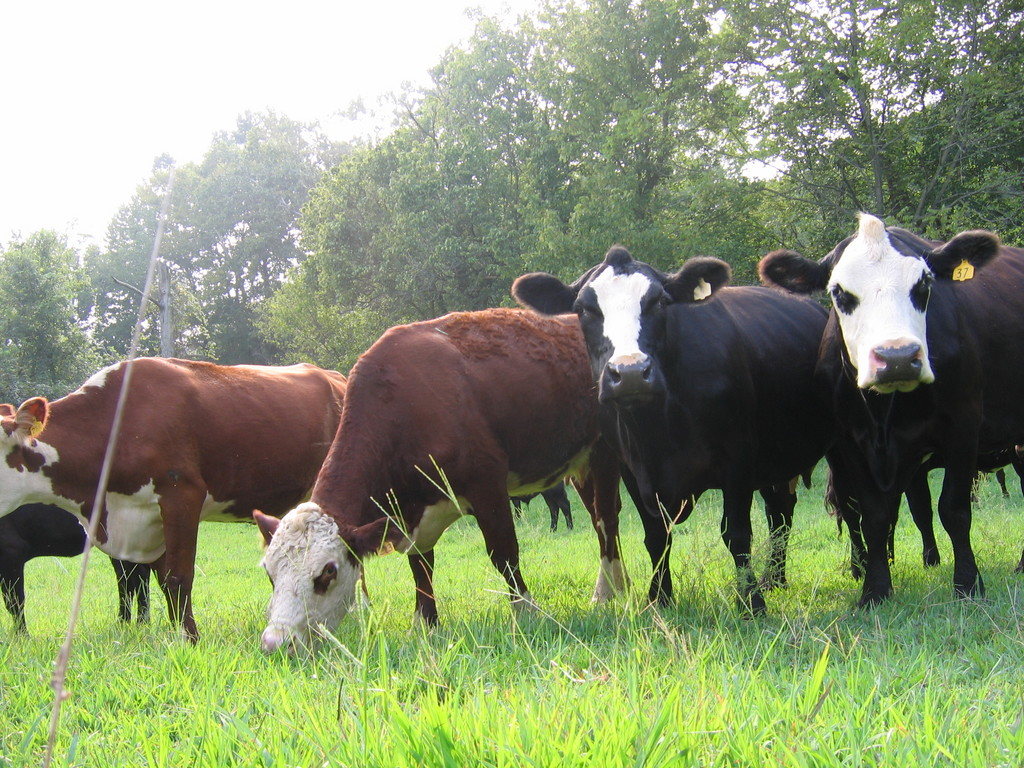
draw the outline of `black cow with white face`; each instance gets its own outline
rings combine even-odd
[[[888,228],[876,217],[862,213],[857,234],[843,241],[818,263],[784,250],[769,254],[760,263],[762,281],[801,293],[827,289],[835,306],[823,338],[816,374],[821,393],[831,401],[840,431],[833,468],[840,498],[859,510],[867,552],[861,605],[879,602],[893,591],[885,540],[898,510],[899,498],[924,462],[946,469],[938,507],[940,518],[953,543],[955,594],[962,596],[981,595],[984,588],[970,543],[971,485],[981,457],[1007,449],[1024,440],[1024,250],[1002,246],[994,234],[982,231],[964,232],[946,243],[927,241],[903,229]]]
[[[817,464],[835,434],[824,404],[816,408],[812,394],[813,371],[827,312],[815,302],[759,287],[725,287],[731,275],[727,263],[704,257],[689,260],[672,276],[634,260],[624,248],[615,245],[602,261],[569,286],[549,274],[537,273],[520,276],[513,285],[513,295],[523,305],[548,314],[574,312],[580,317],[608,433],[616,435],[627,478],[643,500],[645,541],[654,569],[649,597],[666,602],[672,593],[668,564],[670,524],[687,518],[697,497],[712,487],[723,490],[722,536],[735,561],[741,604],[755,612],[764,611],[764,600],[750,565],[751,537],[750,507],[755,489],[763,496],[773,539],[766,584],[785,583],[785,548],[795,500],[795,479]]]

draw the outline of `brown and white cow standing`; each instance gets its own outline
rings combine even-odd
[[[190,640],[199,638],[190,605],[198,527],[202,520],[248,520],[255,508],[281,515],[309,494],[339,422],[345,391],[344,376],[312,366],[225,366],[174,359],[142,358],[135,361],[96,545],[112,558],[152,564],[165,593],[172,622],[181,622]],[[120,363],[96,373],[76,391],[51,403],[38,397],[25,401],[12,416],[3,417],[0,439],[0,517],[34,501],[59,506],[88,522],[126,363]]]
[[[262,643],[267,652],[306,639],[318,625],[335,626],[352,606],[364,556],[396,549],[408,554],[416,586],[416,617],[430,626],[438,621],[432,583],[435,543],[446,528],[464,513],[477,519],[490,558],[509,586],[514,608],[535,607],[519,568],[519,550],[508,497],[550,488],[566,475],[574,476],[597,529],[602,562],[594,599],[603,600],[625,585],[618,549],[618,465],[612,451],[600,439],[598,404],[583,341],[576,316],[544,317],[520,310],[496,309],[477,312],[462,312],[390,329],[361,357],[351,372],[341,425],[313,490],[311,499],[279,521],[255,514],[268,545],[263,562],[274,587]]]

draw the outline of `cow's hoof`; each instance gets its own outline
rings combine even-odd
[[[891,590],[888,592],[873,591],[862,594],[857,606],[860,609],[871,609],[879,606],[891,595]]]
[[[521,595],[513,597],[512,602],[513,613],[517,617],[540,615],[540,611],[539,607],[528,591]]]
[[[766,603],[764,598],[760,591],[754,591],[743,597],[739,598],[738,603],[739,612],[744,619],[751,619],[758,616],[762,616],[766,614]]]
[[[770,591],[774,589],[783,589],[788,588],[788,581],[785,574],[773,573],[768,573],[763,576],[760,583],[761,589],[766,591]]]
[[[410,634],[428,634],[440,626],[436,612],[432,615],[425,615],[418,611],[414,611],[410,629]]]
[[[941,561],[939,553],[936,549],[925,549],[922,554],[923,558],[923,565],[926,567],[933,567],[939,565]]]
[[[970,583],[958,583],[954,580],[954,595],[958,598],[968,599],[979,598],[983,598],[985,593],[984,583],[980,574],[978,574],[975,580]]]

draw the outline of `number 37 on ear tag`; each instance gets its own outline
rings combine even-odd
[[[974,267],[965,258],[960,264],[955,267],[952,273],[952,279],[955,281],[966,281],[972,279],[974,276]]]

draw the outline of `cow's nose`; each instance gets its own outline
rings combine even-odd
[[[652,394],[653,374],[653,367],[651,357],[645,356],[619,362],[615,361],[610,362],[606,367],[602,394],[607,398],[616,399],[638,399],[648,397]]]
[[[294,645],[292,641],[292,633],[286,628],[279,625],[271,624],[264,631],[261,638],[261,645],[263,652],[269,654],[277,651],[283,649],[288,653],[294,653]]]
[[[921,344],[914,342],[892,346],[879,345],[873,349],[873,356],[875,363],[875,382],[881,384],[897,382],[916,381],[920,378],[923,366]]]

